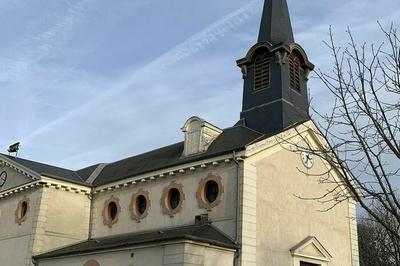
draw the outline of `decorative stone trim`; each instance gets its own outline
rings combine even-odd
[[[112,195],[109,199],[105,201],[103,210],[102,214],[103,218],[103,223],[111,228],[112,226],[118,222],[119,215],[121,211],[120,200],[120,199]],[[116,208],[116,212],[114,216],[112,213],[112,208]]]
[[[132,198],[131,203],[129,207],[131,214],[132,219],[139,223],[147,216],[151,206],[150,193],[146,191],[141,188],[141,189],[132,195]],[[144,197],[146,201],[146,207],[144,212],[140,213],[138,206],[139,202],[138,202],[140,197]]]
[[[32,182],[0,192],[0,200],[7,197],[32,189],[39,187],[44,187],[57,189],[73,193],[80,194],[90,195],[90,189],[88,188],[80,187],[72,185],[67,184],[69,183],[61,184],[56,182],[52,182],[45,180],[38,180]]]
[[[214,158],[184,165],[179,167],[169,168],[161,170],[138,176],[128,178],[124,180],[117,182],[109,184],[104,185],[96,188],[93,193],[95,194],[107,192],[125,188],[138,185],[141,183],[158,180],[185,174],[191,172],[198,170],[203,170],[211,166],[217,167],[222,164],[228,164],[232,163],[232,156],[220,156]],[[244,152],[240,152],[238,158],[240,159]]]
[[[100,264],[95,260],[90,260],[86,262],[83,266],[100,266]]]
[[[25,196],[22,200],[18,202],[17,208],[15,212],[15,222],[20,225],[25,221],[26,221],[28,214],[30,211],[30,202],[31,200]]]
[[[163,192],[161,200],[162,209],[163,213],[172,217],[177,213],[181,211],[183,207],[183,202],[185,199],[185,195],[183,191],[183,185],[174,181],[168,185],[168,186],[163,189]],[[178,204],[176,208],[172,208],[170,204],[170,199],[171,195],[169,194],[175,189],[178,191],[180,195],[180,199]]]
[[[300,266],[302,262],[305,263],[309,263],[322,266],[327,266],[332,257],[323,245],[319,242],[317,238],[313,236],[309,236],[294,247],[290,249],[290,251],[293,257],[293,262],[294,262],[293,266]]]
[[[4,165],[14,170],[20,174],[24,175],[29,178],[33,180],[37,180],[40,179],[40,175],[25,167],[9,159],[2,155],[0,155],[0,166]]]
[[[221,201],[222,195],[224,192],[224,188],[222,183],[222,179],[220,176],[214,175],[210,173],[208,176],[200,180],[197,192],[196,194],[200,208],[206,209],[210,211],[215,207],[219,205]],[[217,184],[218,188],[218,194],[216,198],[213,202],[209,202],[209,201],[206,194],[207,186],[207,184],[212,181]]]

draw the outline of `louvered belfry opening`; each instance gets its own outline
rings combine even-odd
[[[264,51],[256,55],[254,62],[254,90],[256,91],[264,89],[269,87],[270,85],[270,57],[268,51]]]
[[[289,57],[289,62],[290,82],[290,87],[294,90],[298,92],[301,92],[300,83],[300,67],[301,67],[299,58],[296,54],[292,53]]]

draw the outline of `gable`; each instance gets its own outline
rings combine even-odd
[[[0,192],[2,192],[12,188],[17,187],[22,185],[34,181],[29,177],[8,166],[3,165],[0,169],[0,176],[3,172],[3,176],[6,175],[6,180],[3,186],[0,187]]]
[[[309,236],[298,244],[296,245],[290,250],[293,256],[308,258],[315,259],[322,261],[330,261],[332,257],[330,254],[323,245],[319,242],[317,238],[312,236]]]
[[[302,151],[307,150],[309,146],[313,150],[318,151],[319,147],[326,150],[330,150],[330,146],[326,139],[322,135],[312,120],[311,120],[304,123],[296,125],[285,130],[285,131],[268,136],[246,147],[245,157],[250,158],[255,161],[269,157],[278,152],[283,150],[300,155]],[[354,194],[345,186],[345,182],[343,180],[343,176],[336,170],[331,168],[326,160],[314,155],[314,160],[317,160],[322,163],[324,170],[313,174],[318,176],[329,174],[330,178],[339,185],[344,195],[354,198]],[[346,172],[347,175],[351,178],[351,174]],[[359,195],[361,195],[361,191],[357,191]],[[351,179],[350,182],[355,183]]]
[[[0,192],[1,192],[32,182],[32,181],[40,179],[40,175],[33,171],[15,162],[6,156],[0,154],[0,176],[3,176],[4,182],[0,188]]]

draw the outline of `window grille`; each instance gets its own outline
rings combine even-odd
[[[260,54],[256,56],[254,64],[254,90],[257,91],[263,89],[264,89],[270,86],[270,59],[269,54],[266,52]]]
[[[299,92],[301,92],[300,81],[300,61],[298,57],[296,55],[292,54],[289,57],[289,62],[290,82],[290,87],[295,90]]]

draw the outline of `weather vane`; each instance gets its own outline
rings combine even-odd
[[[16,158],[18,156],[18,152],[20,148],[20,142],[16,142],[18,143],[15,143],[10,146],[9,145],[8,153],[9,151],[9,155],[11,155],[11,153],[15,153],[16,154],[15,156]]]

